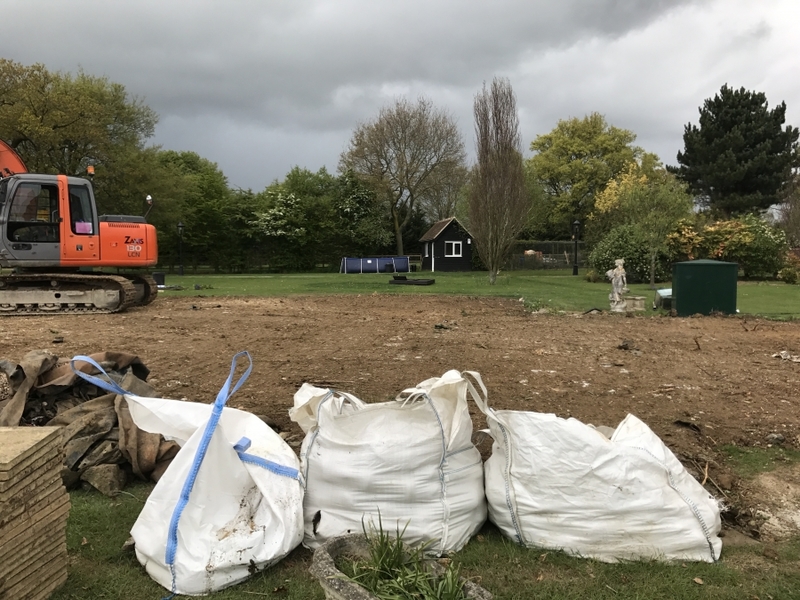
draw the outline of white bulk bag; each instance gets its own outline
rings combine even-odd
[[[459,550],[484,523],[487,512],[483,488],[483,467],[480,454],[471,441],[472,425],[467,403],[467,383],[458,371],[450,370],[441,377],[427,380],[403,392],[396,401],[368,404],[349,394],[318,388],[305,383],[296,394],[290,416],[306,433],[300,455],[305,484],[304,512],[305,528],[304,545],[314,549],[333,536],[362,532],[362,527],[381,526],[389,533],[405,529],[404,539],[410,546],[429,542],[428,552],[441,554]]]
[[[721,526],[719,504],[685,469],[674,455],[642,421],[630,414],[619,424],[610,439],[592,427],[573,418],[565,419],[549,414],[488,408],[485,387],[475,373],[482,395],[470,385],[470,391],[486,416],[494,442],[491,457],[485,462],[485,482],[490,518],[506,536],[523,545],[563,550],[569,553],[608,562],[640,559],[717,561],[723,544],[718,536]]]
[[[299,479],[299,461],[293,450],[261,419],[244,411],[224,407],[225,402],[240,387],[252,369],[252,360],[246,372],[231,389],[236,363],[241,356],[251,359],[245,351],[234,356],[229,377],[212,405],[130,395],[114,383],[76,371],[78,375],[102,388],[125,396],[137,427],[175,441],[182,447],[151,493],[132,530],[137,558],[154,580],[175,594],[202,595],[242,582],[256,569],[264,569],[284,557],[301,542],[303,533],[302,510],[303,489]],[[102,372],[101,368],[88,357],[78,355],[72,361],[90,362]]]

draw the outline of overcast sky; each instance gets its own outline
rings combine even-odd
[[[765,92],[771,107],[785,100],[789,125],[800,126],[800,0],[124,0],[3,0],[0,56],[25,64],[42,63],[49,69],[106,76],[155,109],[160,118],[153,141],[166,149],[191,150],[217,163],[233,185],[258,191],[297,165],[315,171],[324,166],[333,173],[356,125],[374,118],[380,108],[397,98],[426,96],[457,119],[470,154],[474,146],[472,102],[481,85],[496,76],[508,77],[516,93],[525,149],[538,134],[550,132],[559,120],[600,111],[612,125],[635,131],[638,145],[675,165],[685,123],[698,121],[698,107],[724,84]]]

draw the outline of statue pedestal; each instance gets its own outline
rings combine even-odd
[[[625,299],[626,308],[624,309],[628,312],[645,311],[645,296],[627,296],[623,299]]]

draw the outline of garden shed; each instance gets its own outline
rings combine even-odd
[[[422,270],[439,271],[470,271],[472,267],[472,237],[454,216],[437,222],[419,239],[422,243]]]

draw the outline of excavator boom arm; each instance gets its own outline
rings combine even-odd
[[[6,143],[2,140],[0,140],[0,178],[16,174],[27,173],[28,171],[24,163],[17,153]]]

